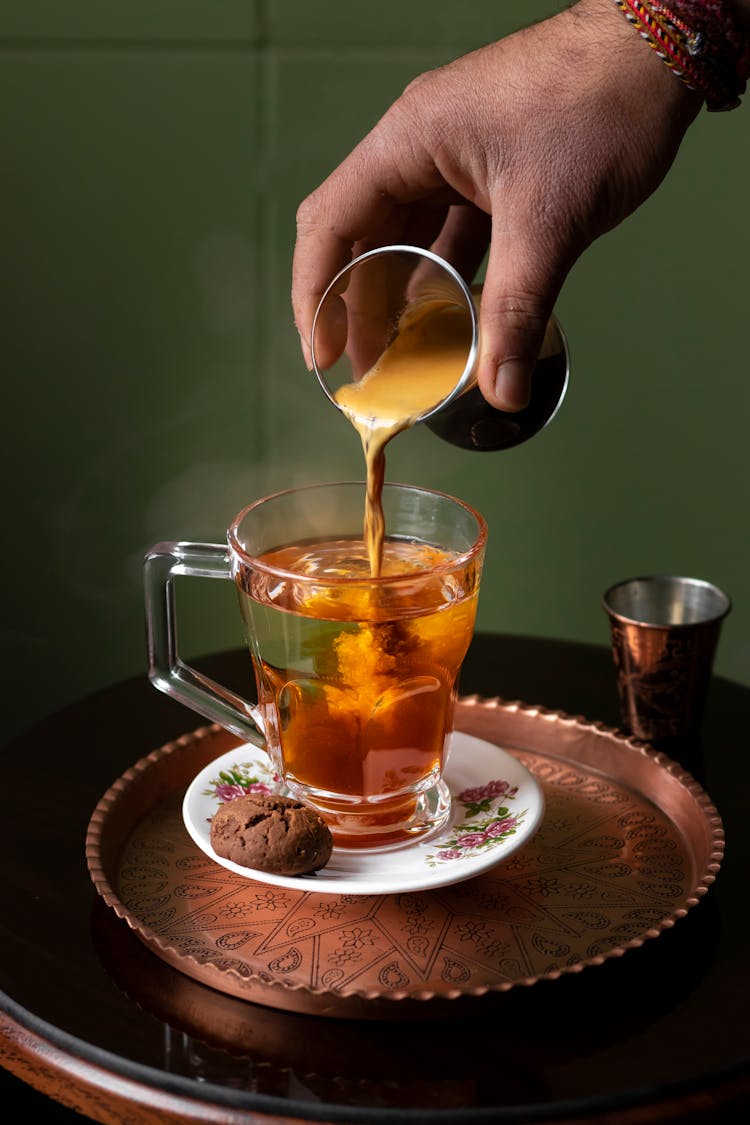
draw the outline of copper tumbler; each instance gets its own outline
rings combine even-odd
[[[609,618],[623,725],[634,736],[652,742],[695,738],[699,733],[722,621],[730,611],[731,601],[722,590],[707,581],[685,577],[656,575],[629,579],[611,586],[603,595],[603,606]]]

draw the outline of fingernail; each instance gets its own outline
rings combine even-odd
[[[298,333],[304,362],[305,362],[308,372],[312,372],[313,367],[310,344],[295,322],[295,327]]]
[[[530,374],[526,364],[516,359],[511,359],[502,363],[497,370],[494,387],[496,406],[500,409],[514,412],[522,409],[528,405],[530,394]]]

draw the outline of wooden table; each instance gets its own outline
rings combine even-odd
[[[260,1125],[281,1120],[387,1124],[580,1121],[624,1125],[646,1122],[730,1122],[750,1108],[750,1009],[749,929],[750,689],[717,678],[713,681],[701,745],[679,751],[718,807],[726,827],[726,857],[715,886],[672,930],[617,959],[578,974],[505,993],[471,1027],[456,1021],[395,1029],[387,1024],[328,1020],[263,1008],[207,989],[161,962],[99,901],[85,867],[84,838],[92,810],[110,783],[147,752],[201,724],[198,718],[153,689],[143,676],[103,691],[33,727],[4,750],[0,948],[0,1062],[15,1078],[0,1071],[0,1098],[16,1096],[20,1112],[40,1112],[46,1121],[75,1120],[64,1104],[100,1122],[200,1121]],[[461,691],[517,700],[618,725],[613,669],[608,649],[551,640],[479,635],[466,662]],[[226,1004],[227,1020],[241,1018],[258,1034],[258,1050],[235,1054],[169,1023],[169,996],[186,986],[196,1007]],[[328,1075],[284,1066],[283,1043],[298,1043],[328,1044],[332,1061],[356,1045],[373,1066],[337,1084],[335,1060]],[[200,667],[237,690],[247,689],[248,657],[233,651],[206,659]],[[419,1037],[419,1066],[428,1063],[423,1084],[401,1082],[412,1035]],[[450,1100],[439,1076],[443,1056]]]

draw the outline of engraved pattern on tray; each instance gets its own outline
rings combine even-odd
[[[128,842],[119,872],[122,901],[144,924],[179,953],[247,977],[252,967],[267,983],[274,979],[308,988],[373,990],[466,989],[498,986],[541,975],[549,975],[604,954],[648,930],[683,900],[690,873],[677,833],[666,817],[627,789],[528,753],[518,755],[543,784],[548,812],[533,841],[488,874],[443,890],[390,896],[334,896],[270,887],[229,873],[202,855],[185,834],[177,801],[147,817]]]
[[[483,997],[585,969],[635,948],[675,924],[706,893],[721,866],[724,838],[720,817],[707,794],[682,767],[622,733],[582,719],[523,705],[469,697],[458,702],[459,727],[516,755],[541,783],[547,811],[535,837],[500,864],[465,882],[421,892],[370,895],[324,894],[269,885],[235,874],[212,862],[190,839],[182,821],[181,798],[195,773],[234,744],[219,728],[203,728],[141,759],[104,794],[92,816],[87,841],[88,866],[99,894],[157,956],[206,985],[273,1007],[351,1018],[415,1017],[456,1008],[442,1001]]]

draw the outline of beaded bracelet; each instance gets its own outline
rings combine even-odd
[[[726,0],[675,0],[668,5],[658,0],[614,0],[621,11],[662,60],[685,85],[702,95],[709,111],[728,110],[738,106],[750,73],[750,36],[743,34],[735,21],[731,3]]]

